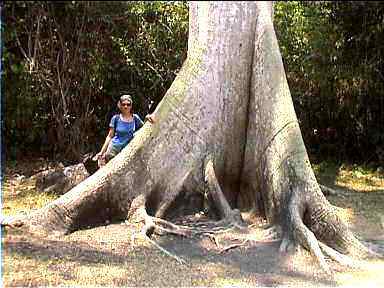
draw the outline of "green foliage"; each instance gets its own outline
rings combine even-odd
[[[154,106],[159,102],[172,82],[186,55],[188,24],[188,8],[186,2],[142,2],[138,1],[92,2],[73,1],[69,2],[35,2],[20,1],[5,3],[5,30],[3,55],[6,111],[5,134],[7,154],[11,158],[16,158],[18,153],[23,154],[34,151],[58,158],[77,161],[81,154],[99,149],[106,135],[110,117],[117,112],[116,101],[122,93],[131,93],[134,98],[136,112],[143,117],[148,113],[148,103],[154,100]]]
[[[321,159],[330,159],[360,161],[381,161],[377,149],[384,144],[384,122],[383,67],[382,55],[384,51],[383,18],[384,2],[350,2],[278,2],[275,7],[275,25],[293,99],[305,140],[312,156]]]

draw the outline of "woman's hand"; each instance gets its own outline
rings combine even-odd
[[[149,114],[147,115],[146,115],[145,119],[149,121],[149,122],[153,124],[155,122],[155,118],[153,114]]]
[[[101,152],[97,153],[92,159],[93,161],[97,161],[98,163],[98,167],[100,168],[106,164],[105,157],[105,153]]]
[[[103,159],[105,158],[105,154],[102,152],[100,152],[96,154],[92,159],[93,161],[97,161],[98,160]]]

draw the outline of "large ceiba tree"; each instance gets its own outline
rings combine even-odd
[[[156,123],[146,123],[127,147],[109,163],[58,199],[29,215],[16,217],[3,222],[4,225],[23,225],[33,230],[44,230],[49,232],[70,233],[103,211],[108,211],[109,217],[129,218],[138,207],[144,211],[152,227],[176,227],[165,221],[186,200],[204,198],[219,217],[239,227],[244,226],[239,210],[249,209],[281,228],[281,251],[300,246],[308,249],[327,270],[323,253],[346,264],[348,260],[344,254],[363,255],[369,251],[352,234],[336,213],[321,191],[311,167],[303,140],[291,97],[273,24],[273,3],[263,2],[191,2],[187,59],[167,93],[154,112]],[[200,206],[202,201],[189,201],[188,205]]]

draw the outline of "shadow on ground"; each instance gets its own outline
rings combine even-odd
[[[42,239],[33,235],[10,232],[3,233],[3,247],[4,259],[3,266],[5,286],[56,286],[61,284],[70,285],[79,285],[150,286],[206,286],[247,285],[269,287],[275,287],[280,285],[296,287],[301,286],[334,286],[335,282],[321,272],[315,263],[310,259],[302,258],[299,263],[288,255],[281,255],[278,251],[280,241],[268,242],[250,246],[238,247],[221,254],[208,237],[191,239],[170,236],[154,237],[158,244],[187,261],[187,265],[182,265],[147,242],[135,240],[131,242],[132,229],[126,225],[114,224],[108,226],[79,231],[61,238]],[[15,259],[20,260],[13,263],[6,260]],[[23,275],[23,269],[29,269],[28,273]],[[17,275],[12,275],[12,270],[18,271]],[[16,266],[16,262],[25,267]]]

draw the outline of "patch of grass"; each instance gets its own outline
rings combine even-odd
[[[363,192],[367,192],[384,191],[384,174],[372,169],[373,168],[359,166],[353,165],[355,166],[341,166],[338,172],[338,175],[336,181],[336,185],[344,187],[357,191]]]
[[[14,215],[18,213],[26,212],[34,209],[38,209],[42,207],[46,204],[57,198],[57,195],[50,194],[36,191],[34,181],[30,180],[20,183],[17,182],[11,179],[6,179],[2,186],[2,199],[3,203],[1,213],[5,216]]]
[[[61,284],[70,285],[89,285],[93,286],[100,285],[109,285],[113,284],[115,279],[118,279],[129,271],[127,265],[117,265],[104,259],[98,263],[78,263],[81,258],[81,254],[68,257],[63,257],[59,258],[52,255],[47,255],[39,253],[29,255],[16,253],[9,253],[4,253],[3,264],[3,281],[10,286],[28,286],[30,285],[57,286]]]
[[[316,176],[320,182],[326,185],[332,185],[342,187],[354,191],[365,192],[384,191],[384,173],[379,170],[369,166],[362,166],[356,165],[340,164],[332,162],[321,162],[321,163],[312,165],[314,172]]]
[[[37,259],[31,255],[21,255],[13,253],[10,254],[5,252],[3,256],[3,265],[2,269],[3,273],[3,281],[10,286],[27,286],[32,285],[36,283],[41,283],[41,285],[47,286],[56,285],[60,284],[60,278],[57,274],[51,273],[49,268],[57,264],[57,260],[51,260],[47,258],[41,258]]]

